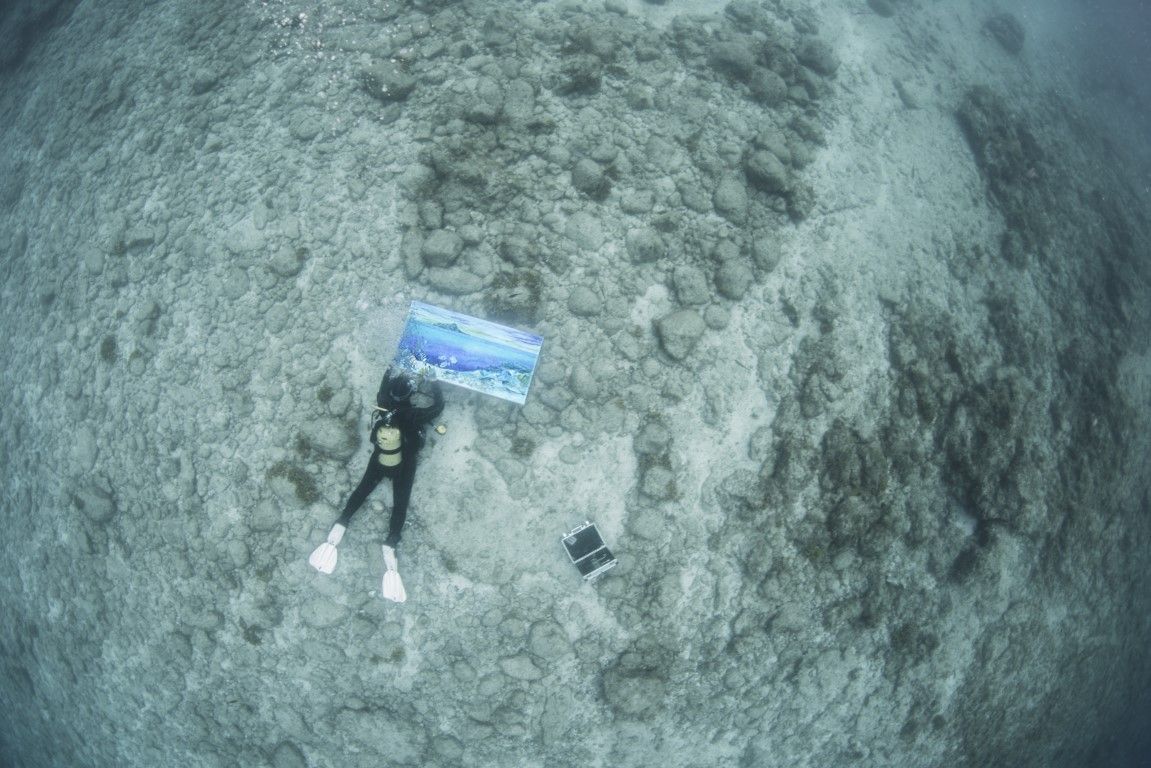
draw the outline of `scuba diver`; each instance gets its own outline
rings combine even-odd
[[[392,480],[393,506],[388,535],[383,545],[384,571],[382,597],[402,604],[406,599],[406,593],[398,572],[395,550],[405,521],[415,474],[418,454],[424,443],[426,426],[443,411],[444,401],[441,385],[436,381],[416,383],[408,374],[389,368],[385,373],[377,395],[370,435],[373,448],[370,460],[362,479],[349,498],[341,515],[331,529],[326,541],[317,547],[308,562],[321,573],[329,574],[334,570],[337,560],[337,548],[352,517],[384,477]]]

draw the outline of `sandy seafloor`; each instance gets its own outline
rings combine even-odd
[[[1143,32],[1112,5],[912,0],[773,0],[715,4],[612,2],[84,2],[8,4],[0,17],[0,437],[0,766],[547,766],[1143,766],[1151,717],[1151,349],[1151,121],[1138,58]],[[423,459],[399,560],[410,600],[397,606],[378,595],[389,492],[382,488],[352,522],[331,577],[306,564],[363,470],[370,404],[412,298],[530,328],[547,340],[528,404],[519,408],[455,389]],[[558,537],[583,519],[596,520],[620,564],[597,584],[582,584]],[[1008,7],[1025,37],[1013,53],[1010,20],[985,23]]]

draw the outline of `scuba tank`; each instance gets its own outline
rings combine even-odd
[[[385,410],[376,431],[376,444],[380,452],[379,459],[380,464],[389,468],[398,466],[402,461],[402,431],[391,424],[392,413]]]

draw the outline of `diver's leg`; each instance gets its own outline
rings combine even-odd
[[[393,477],[393,507],[389,527],[389,533],[384,545],[394,549],[401,539],[401,532],[405,522],[415,475],[415,461],[411,460],[398,467],[396,473]]]
[[[399,542],[402,529],[405,521],[415,474],[415,460],[411,459],[387,474],[392,478],[393,488],[393,507],[389,527],[389,534],[382,547],[385,570],[381,590],[382,597],[400,603],[406,601],[406,591],[399,574],[395,548]]]
[[[326,540],[314,550],[308,562],[321,573],[330,574],[335,568],[338,558],[337,548],[340,543],[352,516],[361,506],[383,477],[383,472],[374,454],[363,477],[346,504],[343,513],[332,527]]]
[[[361,480],[349,498],[337,523],[346,527],[352,517],[363,504],[385,475],[383,466],[377,461],[374,453]]]

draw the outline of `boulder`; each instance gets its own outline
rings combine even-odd
[[[457,232],[441,229],[435,231],[424,240],[421,246],[421,253],[424,263],[431,267],[449,267],[455,263],[463,249],[463,240]]]
[[[354,427],[336,417],[323,417],[305,423],[301,430],[301,438],[311,450],[326,458],[341,462],[347,461],[354,455],[359,445]]]
[[[579,191],[596,200],[603,200],[610,191],[610,183],[600,165],[590,158],[583,158],[576,163],[571,172],[572,184]]]
[[[636,228],[628,231],[625,240],[626,249],[633,262],[642,263],[654,261],[665,255],[667,251],[667,247],[661,235],[653,229],[647,228]]]
[[[1017,55],[1021,53],[1024,45],[1025,35],[1023,27],[1018,18],[1009,13],[1002,13],[988,19],[984,24],[984,28],[1000,45],[1004,50],[1013,55]]]
[[[830,45],[826,42],[820,39],[812,37],[806,37],[800,43],[796,51],[796,57],[800,63],[822,76],[827,77],[834,76],[840,64],[839,59]]]
[[[685,309],[671,313],[657,321],[656,328],[658,337],[665,352],[675,360],[684,360],[693,352],[706,329],[706,324],[696,310]]]
[[[753,99],[762,104],[769,107],[778,106],[786,100],[788,93],[788,87],[786,82],[778,73],[766,68],[758,67],[752,73],[748,80],[748,85]]]
[[[748,155],[744,163],[744,169],[748,179],[757,189],[773,194],[781,194],[786,192],[790,186],[788,170],[780,160],[772,152],[765,150],[756,150]]]
[[[696,267],[689,265],[679,265],[672,272],[672,284],[677,300],[684,305],[701,305],[710,300],[711,296],[708,284],[703,271]]]
[[[727,298],[737,301],[742,299],[753,281],[753,275],[749,266],[741,260],[730,260],[722,263],[716,274],[716,286],[720,294]]]
[[[386,103],[405,100],[417,85],[414,78],[402,71],[398,65],[392,62],[384,62],[370,67],[361,71],[360,76],[361,85],[367,93],[382,102]]]
[[[587,286],[577,286],[570,291],[568,298],[568,308],[574,315],[588,317],[598,315],[602,310],[602,302],[598,295]]]
[[[720,181],[713,196],[713,203],[717,212],[726,218],[737,223],[745,220],[747,215],[748,199],[746,186],[736,175],[726,175]]]

